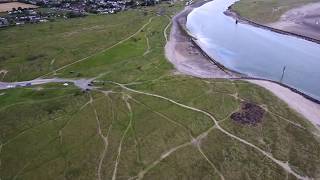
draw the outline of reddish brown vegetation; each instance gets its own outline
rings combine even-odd
[[[264,109],[257,105],[252,103],[246,102],[242,102],[241,104],[241,108],[239,112],[236,112],[231,115],[231,119],[234,120],[234,121],[242,124],[255,125],[261,122],[263,118],[264,113],[265,113]]]

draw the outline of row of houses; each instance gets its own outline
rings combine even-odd
[[[19,8],[17,9],[13,9],[13,10],[8,12],[6,16],[0,17],[0,27],[5,27],[15,25],[22,25],[28,23],[32,23],[47,22],[47,16],[42,16],[37,12],[35,10],[29,9],[23,9]]]
[[[124,10],[126,7],[126,3],[123,1],[110,1],[99,0],[99,1],[90,2],[92,1],[75,2],[72,2],[64,3],[59,6],[51,8],[53,9],[61,11],[69,11],[87,13],[93,13],[110,14],[118,12]]]
[[[24,9],[20,8],[16,9],[14,8],[5,15],[0,18],[0,28],[9,26],[26,24],[27,23],[36,23],[45,22],[59,18],[70,18],[86,16],[88,13],[103,14],[113,14],[124,10],[128,8],[139,6],[148,6],[157,4],[161,1],[159,0],[104,0],[18,0],[21,2],[33,4],[49,10],[45,12],[32,9]]]

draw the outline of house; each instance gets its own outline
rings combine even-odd
[[[5,27],[9,26],[9,23],[7,19],[5,18],[1,18],[0,16],[0,29],[1,27]]]

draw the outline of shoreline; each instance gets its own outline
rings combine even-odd
[[[261,24],[244,17],[241,16],[236,12],[231,9],[232,5],[228,7],[228,9],[223,13],[227,16],[229,16],[237,20],[241,23],[248,24],[252,26],[264,29],[281,34],[289,36],[291,36],[305,40],[315,43],[320,44],[320,40],[310,37],[296,33],[283,30],[271,27],[270,26]]]
[[[285,88],[289,89],[293,92],[298,94],[311,101],[320,105],[320,100],[317,99],[312,97],[309,95],[301,91],[296,88],[290,86],[273,80],[262,78],[251,76],[226,68],[224,65],[218,62],[213,58],[208,55],[199,45],[196,41],[197,41],[196,37],[195,37],[187,30],[186,25],[186,21],[182,23],[183,22],[179,21],[177,22],[180,27],[182,32],[186,34],[185,35],[189,36],[191,41],[199,50],[203,55],[209,59],[223,71],[228,72],[226,73],[231,73],[237,77],[232,78],[232,79],[247,80],[255,80],[266,81],[277,84],[284,87]],[[204,2],[199,2],[199,4],[195,4],[195,6],[191,8],[193,9],[196,8],[210,1],[202,1]],[[185,18],[187,18],[188,14],[192,11],[188,11],[188,13]],[[229,9],[231,7],[230,5]],[[281,31],[283,30],[278,30]]]
[[[232,80],[244,80],[249,82],[260,86],[268,90],[280,99],[284,101],[290,108],[294,110],[307,119],[320,131],[320,119],[317,117],[320,117],[320,101],[294,88],[282,83],[267,79],[259,78],[255,77],[251,77],[244,74],[238,73],[227,68],[209,56],[207,54],[196,42],[197,39],[190,34],[186,28],[186,23],[188,14],[195,8],[199,7],[206,3],[211,1],[200,1],[187,7],[179,13],[172,18],[173,23],[172,28],[170,34],[170,39],[167,43],[165,48],[166,54],[167,59],[172,63],[177,70],[184,74],[185,74],[201,78],[213,78],[218,79],[220,78]],[[189,72],[195,68],[191,67],[189,71],[184,71],[180,71],[179,67],[180,59],[174,59],[180,57],[173,57],[172,54],[177,53],[183,54],[177,45],[176,41],[179,36],[186,36],[187,41],[181,43],[191,43],[197,50],[202,56],[201,61],[205,60],[210,61],[217,67],[214,69],[209,69],[207,68],[203,70],[211,71],[211,70],[224,72],[229,75],[223,77],[217,76],[205,77],[199,76],[195,73]],[[177,46],[172,46],[171,44],[175,44]],[[257,27],[263,27],[262,25]],[[176,34],[180,31],[180,34]],[[320,44],[320,41],[316,41]]]
[[[211,57],[206,56],[204,51],[203,51],[191,40],[196,38],[192,36],[187,30],[183,24],[185,24],[187,19],[188,14],[195,8],[200,6],[206,3],[206,1],[199,1],[189,6],[185,7],[185,9],[175,15],[172,19],[172,24],[170,33],[169,38],[165,46],[165,54],[169,62],[174,65],[175,68],[178,72],[196,77],[203,78],[225,78],[236,77],[234,74],[226,70],[227,69],[222,70],[221,66],[216,62],[209,58]]]

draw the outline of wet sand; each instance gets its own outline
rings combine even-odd
[[[280,20],[274,23],[269,24],[271,27],[283,30],[306,36],[316,39],[320,40],[320,2],[316,3],[314,3],[303,6],[298,8],[292,9],[288,11],[281,16]]]
[[[180,13],[173,17],[172,22],[172,26],[170,34],[170,38],[165,47],[165,51],[167,59],[171,62],[178,71],[180,73],[202,78],[228,78],[233,77],[233,73],[221,69],[221,67],[204,54],[204,52],[192,41],[192,37],[187,33],[185,26],[188,14],[195,8],[200,6],[206,2],[198,2],[187,7]]]
[[[298,8],[292,9],[288,11],[282,15],[279,21],[273,23],[267,24],[260,24],[256,22],[241,16],[236,12],[232,10],[231,5],[226,12],[225,10],[225,15],[230,16],[242,23],[250,24],[250,25],[276,32],[282,34],[293,36],[310,41],[320,44],[320,3],[314,3],[303,6]]]

